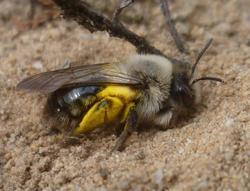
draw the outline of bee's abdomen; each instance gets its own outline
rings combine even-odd
[[[96,99],[96,94],[103,89],[102,87],[94,86],[86,86],[84,87],[80,87],[72,89],[63,90],[59,90],[55,92],[54,91],[53,97],[57,98],[56,99],[55,101],[56,101],[54,110],[56,110],[56,112],[61,112],[61,111],[65,112],[71,116],[74,117],[80,117],[95,101]]]
[[[95,86],[87,86],[85,87],[81,87],[73,89],[65,94],[62,98],[64,103],[69,104],[70,104],[78,100],[79,98],[84,97],[91,95],[95,95],[97,93],[101,90],[101,87]]]

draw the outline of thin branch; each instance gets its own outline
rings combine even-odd
[[[28,17],[30,20],[34,18],[36,5],[37,4],[36,0],[30,0],[30,9]]]
[[[135,0],[120,0],[119,6],[118,7],[115,11],[113,15],[112,20],[114,22],[118,21],[119,16],[123,10],[124,9],[126,8],[132,4],[133,4]]]
[[[123,39],[129,42],[134,45],[137,49],[137,53],[145,53],[161,55],[171,60],[175,60],[165,55],[159,50],[149,44],[148,41],[129,30],[123,25],[119,22],[114,22],[103,15],[92,9],[86,2],[79,0],[53,0],[63,11],[65,18],[69,18],[74,20],[87,29],[91,32],[100,31],[108,31],[109,35]],[[117,15],[119,15],[119,10]]]
[[[188,54],[188,50],[185,48],[184,44],[181,39],[179,35],[175,26],[175,24],[172,19],[171,17],[170,8],[169,10],[168,0],[160,0],[161,9],[165,17],[167,26],[168,26],[170,33],[173,38],[175,42],[176,46],[181,53],[185,53]]]

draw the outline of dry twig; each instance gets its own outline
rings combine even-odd
[[[188,54],[188,50],[185,48],[184,44],[181,39],[177,31],[174,23],[171,17],[171,14],[169,9],[168,0],[160,0],[161,9],[165,17],[167,26],[168,26],[170,33],[173,38],[178,49],[181,53],[185,53]]]
[[[65,18],[70,18],[76,21],[81,25],[88,29],[91,32],[100,31],[104,31],[108,32],[110,36],[118,37],[127,41],[134,45],[139,53],[148,53],[167,56],[165,55],[159,50],[149,44],[143,37],[139,36],[126,28],[125,26],[118,21],[118,17],[123,9],[129,5],[133,2],[127,1],[128,3],[121,4],[115,12],[112,21],[103,15],[99,13],[90,7],[86,2],[79,0],[53,0],[63,11]]]
[[[104,31],[108,32],[110,36],[117,37],[125,40],[129,42],[134,45],[137,49],[137,53],[151,54],[162,55],[170,60],[174,63],[179,64],[183,64],[184,62],[168,56],[164,54],[159,50],[151,45],[149,43],[146,39],[136,34],[125,27],[119,20],[119,16],[124,8],[125,8],[132,4],[136,0],[120,0],[120,3],[118,7],[115,11],[112,19],[110,19],[95,10],[87,3],[82,0],[52,0],[63,10],[63,14],[65,18],[73,19],[79,24],[86,28],[91,32],[100,31]],[[170,23],[171,26],[174,23]]]
[[[118,18],[122,11],[124,9],[134,3],[135,0],[120,0],[119,6],[118,7],[115,11],[113,15],[112,20],[114,22],[118,21]]]

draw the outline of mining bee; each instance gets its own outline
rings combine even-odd
[[[96,129],[105,126],[105,128],[112,126],[119,132],[119,137],[114,148],[116,150],[121,150],[126,139],[136,128],[141,122],[149,122],[159,127],[166,128],[183,113],[187,112],[200,102],[199,87],[197,82],[201,80],[212,80],[222,82],[221,78],[210,77],[194,78],[195,69],[201,57],[212,41],[209,41],[200,53],[194,65],[184,62],[175,63],[163,56],[148,54],[135,54],[118,63],[106,63],[87,65],[84,64],[62,69],[37,74],[21,81],[17,86],[18,90],[25,90],[38,91],[49,94],[46,108],[52,116],[58,120],[61,125],[57,128],[72,126],[68,130],[72,136],[79,136]]]

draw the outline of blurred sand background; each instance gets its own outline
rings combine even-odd
[[[227,83],[223,85],[210,82],[202,82],[202,89],[203,101],[207,108],[201,108],[192,118],[181,121],[175,128],[163,132],[153,127],[132,136],[128,141],[125,151],[108,154],[114,145],[116,137],[109,133],[95,133],[83,138],[79,144],[64,146],[62,134],[53,132],[40,122],[41,113],[47,96],[36,93],[15,92],[15,87],[18,82],[26,77],[36,73],[61,68],[67,60],[71,61],[83,59],[88,63],[93,63],[107,61],[117,61],[136,51],[130,44],[119,39],[111,38],[106,34],[100,32],[92,34],[72,21],[66,21],[60,18],[50,21],[50,15],[57,15],[56,10],[48,10],[38,6],[32,25],[27,25],[30,3],[26,0],[0,0],[0,190],[10,191],[15,190],[97,190],[101,191],[112,190],[217,190],[250,190],[250,0],[209,1],[203,0],[177,0],[171,1],[171,10],[178,29],[193,53],[191,59],[194,60],[196,54],[210,37],[214,37],[214,43],[202,60],[199,66],[199,75],[212,75],[222,77]],[[167,54],[173,56],[179,56],[171,38],[167,32],[163,17],[158,5],[153,1],[139,1],[124,12],[122,19],[128,27],[138,34],[143,35],[158,48]],[[115,7],[115,1],[88,1],[98,9],[110,16]]]

